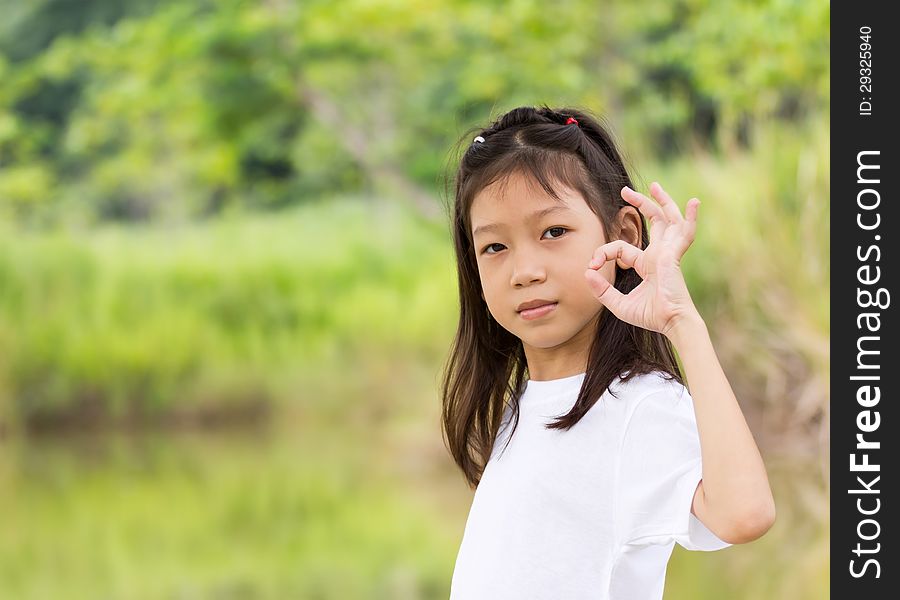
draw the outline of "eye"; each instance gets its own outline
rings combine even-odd
[[[563,227],[557,226],[556,227],[552,227],[545,230],[545,233],[549,231],[558,230],[560,230],[564,232],[569,230]],[[553,237],[550,239],[556,239],[562,235],[561,233],[560,236]]]

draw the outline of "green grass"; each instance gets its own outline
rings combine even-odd
[[[453,326],[454,293],[447,247],[432,229],[413,226],[409,218],[387,206],[348,200],[271,216],[257,216],[175,228],[108,228],[81,232],[27,233],[6,231],[0,237],[0,400],[6,420],[14,423],[91,404],[99,414],[113,419],[150,418],[164,412],[198,410],[210,402],[222,409],[260,398],[273,402],[284,398],[300,374],[375,348],[394,348],[437,359]]]

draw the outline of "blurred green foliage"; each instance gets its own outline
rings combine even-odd
[[[774,117],[788,122],[828,107],[829,8],[827,2],[682,0],[641,2],[570,0],[548,6],[534,0],[494,4],[467,1],[405,2],[359,0],[289,2],[224,0],[183,3],[43,0],[25,3],[0,2],[12,15],[0,32],[0,215],[37,224],[75,221],[179,219],[216,214],[234,205],[271,209],[340,193],[397,192],[397,181],[408,183],[407,191],[434,196],[450,147],[463,129],[513,105],[546,101],[587,105],[611,116],[628,140],[638,140],[659,157],[673,157],[693,144],[715,150],[752,144],[752,123]]]

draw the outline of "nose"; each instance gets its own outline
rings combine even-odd
[[[513,267],[511,279],[511,286],[518,287],[543,282],[546,278],[546,272],[543,266],[533,257],[520,252]]]

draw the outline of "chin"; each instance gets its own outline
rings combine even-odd
[[[545,349],[549,349],[557,347],[563,344],[569,340],[571,336],[567,337],[558,335],[534,335],[532,331],[531,335],[517,335],[523,344],[534,348]]]

